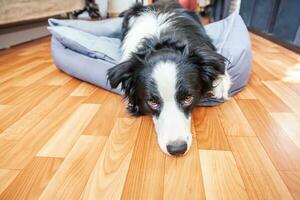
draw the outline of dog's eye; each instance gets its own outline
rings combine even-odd
[[[194,99],[194,97],[192,96],[186,96],[182,102],[183,106],[188,106],[192,104]]]
[[[147,102],[150,107],[155,110],[158,110],[159,108],[159,104],[154,100],[148,100]]]

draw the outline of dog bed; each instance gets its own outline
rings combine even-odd
[[[106,71],[117,64],[121,56],[120,43],[120,38],[122,18],[115,18],[99,21],[63,20],[49,19],[49,30],[52,34],[52,53],[55,63],[58,68],[72,76],[100,87],[122,95],[120,88],[115,89],[111,89],[106,80]],[[227,65],[227,69],[232,81],[232,85],[230,91],[230,96],[234,95],[243,89],[247,84],[252,64],[251,44],[247,29],[240,15],[234,13],[225,19],[205,26],[207,33],[212,39],[219,53],[226,57],[231,62]],[[223,102],[223,99],[216,99],[212,97],[207,97],[198,104],[202,106],[213,106]]]

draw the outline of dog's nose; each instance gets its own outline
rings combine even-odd
[[[174,142],[173,142],[167,145],[167,149],[168,153],[174,156],[184,154],[186,152],[187,148],[187,143],[184,141],[176,141]]]

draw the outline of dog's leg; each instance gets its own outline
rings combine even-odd
[[[221,99],[223,98],[225,100],[229,98],[229,92],[231,85],[231,80],[229,75],[226,70],[224,74],[225,75],[219,75],[219,76],[213,83],[213,97],[218,98],[216,99]]]
[[[140,110],[138,105],[134,104],[132,100],[126,99],[125,102],[124,102],[128,112],[134,116],[138,116],[140,114]]]
[[[139,113],[139,107],[136,105],[129,103],[128,102],[127,108],[128,112],[135,116],[137,116]]]

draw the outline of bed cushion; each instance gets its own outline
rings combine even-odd
[[[98,21],[75,20],[67,20],[55,19],[51,18],[48,20],[49,26],[55,27],[60,26],[68,27],[86,32],[96,36],[100,36],[116,38],[120,38],[121,34],[121,32],[122,18],[115,18]]]
[[[53,37],[57,40],[63,45],[75,51],[90,57],[95,58],[101,59],[105,60],[109,62],[115,63],[115,61],[120,60],[121,54],[119,49],[120,45],[120,39],[116,38],[107,37],[101,36],[96,36],[86,32],[72,28],[63,26],[58,26],[56,27],[48,27],[48,29],[51,33]]]
[[[52,37],[51,45],[52,53],[56,66],[63,71],[72,76],[82,80],[93,84],[115,93],[122,94],[120,88],[115,89],[111,89],[107,83],[106,78],[106,71],[110,68],[114,66],[115,64],[102,59],[90,57],[72,50],[65,46],[61,43],[54,37]]]
[[[120,44],[119,37],[121,29],[121,21],[119,17],[114,19],[104,20],[96,22],[75,20],[57,20],[49,19],[50,30],[52,34],[52,52],[54,60],[58,68],[75,77],[111,91],[122,94],[120,87],[112,91],[107,83],[106,78],[106,71],[119,62],[120,54]],[[231,62],[227,65],[227,69],[233,83],[230,92],[230,96],[232,96],[241,90],[247,84],[252,64],[251,45],[248,32],[246,27],[240,16],[236,12],[225,19],[218,22],[207,25],[205,28],[208,34],[212,39],[214,44],[217,48],[219,53],[226,57]],[[223,102],[223,99],[216,99],[211,97],[201,100],[198,105],[207,106],[213,106]]]

